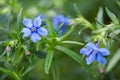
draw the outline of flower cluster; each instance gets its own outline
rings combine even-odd
[[[70,20],[69,17],[64,17],[64,16],[60,14],[56,16],[53,18],[53,24],[56,32],[57,30],[58,32],[58,28],[61,24],[62,26],[60,27],[60,31],[65,32],[66,32],[67,28],[68,25]]]
[[[42,27],[39,26],[43,23],[40,22],[42,21],[40,17],[41,16],[39,16],[35,18],[33,22],[32,21],[31,19],[25,18],[24,17],[23,23],[25,27],[26,25],[26,28],[23,28],[22,32],[24,33],[23,35],[23,39],[25,37],[31,36],[30,37],[33,42],[39,42],[37,41],[41,40],[41,36],[47,36],[48,32],[46,28]]]
[[[88,43],[86,46],[86,48],[82,48],[80,51],[81,54],[86,55],[87,55],[86,61],[88,65],[92,63],[92,62],[96,60],[97,61],[101,63],[102,64],[106,64],[107,61],[106,60],[104,57],[104,56],[108,56],[110,53],[108,49],[104,48],[99,48],[100,43],[99,42],[95,45],[92,43]]]

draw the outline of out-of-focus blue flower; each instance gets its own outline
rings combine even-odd
[[[31,19],[25,18],[24,17],[23,23],[25,27],[26,25],[26,28],[23,28],[22,32],[24,33],[23,35],[23,39],[25,37],[31,36],[30,37],[33,42],[39,42],[37,41],[41,40],[41,36],[47,36],[48,32],[46,28],[42,27],[39,26],[42,24],[40,16],[39,16],[35,18],[33,22],[32,21]]]
[[[95,45],[92,43],[88,43],[86,46],[86,48],[82,48],[80,51],[81,54],[86,55],[87,55],[86,61],[88,65],[92,63],[92,62],[96,60],[97,61],[102,64],[106,64],[107,62],[105,58],[104,57],[104,56],[108,56],[110,53],[108,49],[104,48],[99,48],[100,43],[99,42]]]
[[[39,15],[41,19],[42,23],[41,22],[41,26],[46,26],[46,22],[44,21],[48,18],[47,17],[46,15],[42,13],[42,14]]]
[[[70,18],[68,17],[64,17],[64,16],[60,14],[56,16],[53,18],[53,23],[55,31],[58,31],[58,27],[61,25],[62,25],[60,29],[60,31],[64,32],[62,33],[66,32],[68,24],[69,24]]]

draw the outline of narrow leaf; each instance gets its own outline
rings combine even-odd
[[[111,71],[112,68],[116,65],[120,58],[120,49],[119,49],[112,58],[109,62],[106,69],[106,73],[109,73],[107,72]]]
[[[86,66],[86,65],[82,58],[77,54],[71,50],[70,50],[67,48],[60,46],[56,46],[56,50],[57,49],[65,53],[72,58],[82,65],[85,66]]]
[[[47,56],[45,60],[45,73],[48,74],[49,72],[49,71],[52,61],[54,54],[55,53],[51,50],[49,50]]]
[[[59,80],[59,67],[56,60],[53,61],[52,70],[53,80]]]
[[[67,37],[74,31],[76,27],[74,26],[72,26],[67,32],[66,34],[59,38],[59,41],[61,41]]]
[[[63,41],[60,43],[65,43],[72,44],[83,45],[85,45],[83,43],[75,41]]]
[[[16,80],[21,80],[15,72],[8,70],[4,68],[0,67],[0,71],[1,71],[7,74],[11,77],[15,79]]]
[[[106,11],[109,17],[112,21],[113,23],[118,24],[119,24],[119,21],[115,15],[107,8],[106,7]]]
[[[48,23],[49,27],[48,28],[49,32],[52,37],[55,37],[55,33],[54,26],[51,22],[47,20],[46,22]]]
[[[19,25],[20,20],[22,13],[22,8],[21,8],[19,13],[17,17],[17,29],[20,30]]]
[[[95,76],[92,72],[92,70],[88,67],[84,61],[78,54],[71,50],[67,48],[60,46],[58,46],[54,47],[58,50],[59,50],[65,53],[73,59],[83,66],[95,77]]]
[[[100,23],[99,25],[100,22],[101,23],[102,25],[104,21],[103,20],[103,10],[100,6],[97,16],[97,20],[99,23],[98,23],[96,21],[97,27],[101,27]]]

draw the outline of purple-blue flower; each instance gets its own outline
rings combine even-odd
[[[61,25],[62,25],[60,29],[60,31],[65,32],[66,32],[67,28],[68,25],[70,20],[69,17],[64,17],[64,16],[60,14],[56,16],[53,18],[53,23],[55,31],[58,31],[58,27]]]
[[[86,55],[87,55],[86,62],[88,65],[92,63],[93,61],[97,61],[102,64],[106,64],[107,62],[105,58],[104,57],[104,56],[108,56],[110,53],[108,49],[104,48],[99,48],[100,43],[98,41],[96,45],[95,45],[92,43],[88,43],[86,46],[86,48],[82,48],[80,51],[81,54]]]
[[[30,36],[30,38],[33,42],[37,42],[41,40],[41,36],[47,36],[48,32],[46,28],[39,26],[42,24],[40,16],[36,17],[35,17],[33,21],[33,23],[31,19],[25,18],[24,17],[23,23],[25,27],[26,25],[26,28],[23,28],[22,33],[23,31],[23,38]]]

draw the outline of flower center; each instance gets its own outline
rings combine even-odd
[[[94,49],[93,54],[95,54],[99,51],[95,50]]]
[[[32,27],[31,30],[32,32],[36,32],[37,30],[37,28],[36,27]]]

